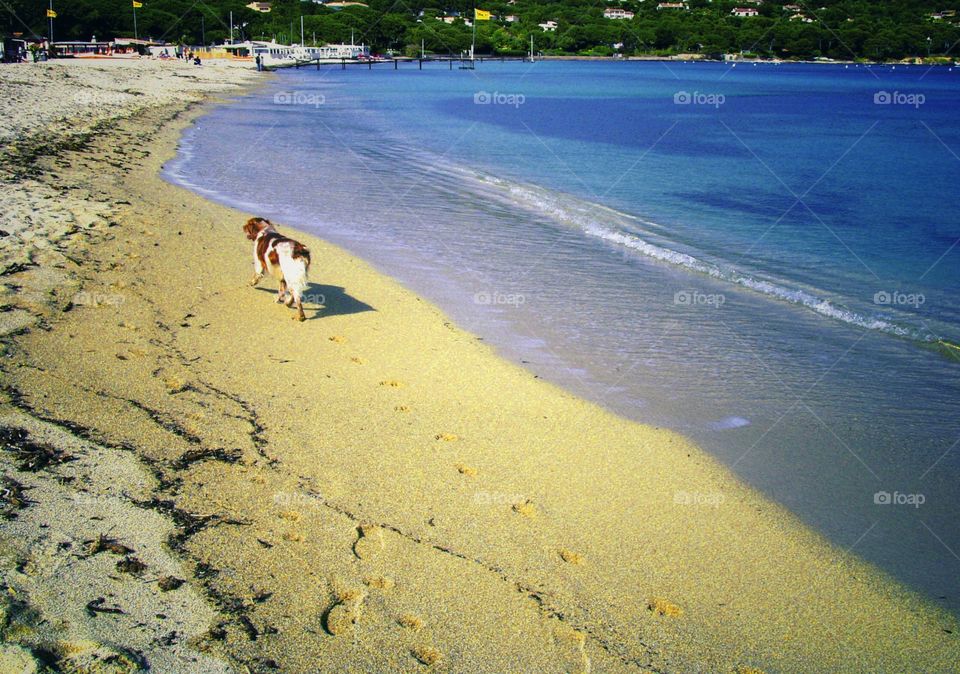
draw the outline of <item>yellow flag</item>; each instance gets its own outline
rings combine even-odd
[[[491,13],[485,10],[475,9],[475,20],[480,21],[487,21],[491,20]]]
[[[57,13],[53,10],[51,9],[47,9],[46,12],[46,17],[49,18],[55,18],[57,17]]]
[[[144,5],[142,3],[135,0],[132,0],[132,6],[135,8],[140,8]]]

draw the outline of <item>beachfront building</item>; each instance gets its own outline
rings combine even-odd
[[[738,17],[754,17],[759,15],[759,11],[754,8],[737,7],[731,10],[731,14]]]
[[[54,55],[61,57],[80,57],[107,56],[111,54],[112,43],[107,41],[96,41],[95,38],[90,41],[57,41],[53,42]]]
[[[248,3],[245,7],[258,12],[263,13],[267,13],[271,12],[272,8],[272,4],[269,2],[259,2],[256,1]]]
[[[603,14],[604,18],[618,20],[628,20],[634,18],[634,12],[620,8],[606,8]]]
[[[55,55],[59,57],[78,58],[112,58],[135,57],[150,54],[152,48],[160,44],[149,40],[130,38],[116,38],[111,41],[97,41],[95,37],[89,41],[54,41],[53,46]]]
[[[118,55],[143,55],[150,54],[151,48],[160,44],[160,43],[149,40],[133,38],[128,37],[124,38],[118,37],[113,40],[113,54]]]
[[[235,58],[252,59],[259,55],[267,63],[279,61],[283,62],[302,61],[321,59],[356,59],[369,58],[370,54],[369,46],[348,44],[329,44],[313,47],[284,45],[276,42],[256,41],[247,41],[242,43],[227,45],[223,45],[223,49],[233,54]]]
[[[543,32],[555,32],[558,26],[557,21],[551,20],[546,21],[537,25],[542,29]]]

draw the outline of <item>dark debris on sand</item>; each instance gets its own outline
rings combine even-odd
[[[48,444],[34,441],[30,438],[30,433],[24,429],[14,427],[0,426],[0,448],[12,454],[19,470],[33,472],[41,470],[73,460],[72,456],[60,449]]]
[[[13,478],[8,476],[3,476],[0,480],[0,517],[8,520],[15,519],[19,510],[26,508],[32,502],[25,496],[25,492],[29,489]]]

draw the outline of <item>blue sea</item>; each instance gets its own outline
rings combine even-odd
[[[642,62],[483,62],[471,71],[440,64],[310,69],[282,71],[257,92],[214,108],[184,134],[178,156],[165,167],[166,178],[210,198],[313,232],[346,248],[442,307],[456,322],[536,374],[634,420],[678,430],[844,550],[860,556],[946,608],[960,613],[960,351],[960,258],[960,67]],[[316,263],[315,281],[327,283],[322,258]]]

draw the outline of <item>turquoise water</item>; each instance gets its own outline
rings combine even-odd
[[[283,71],[260,92],[215,109],[186,134],[165,176],[209,197],[311,230],[359,254],[442,306],[455,320],[533,371],[626,416],[685,432],[745,479],[831,538],[955,611],[960,609],[960,530],[955,526],[960,509],[960,354],[937,341],[960,341],[960,202],[953,196],[960,172],[960,68],[550,62],[480,64],[474,72],[442,66]],[[323,284],[323,265],[313,275]]]

